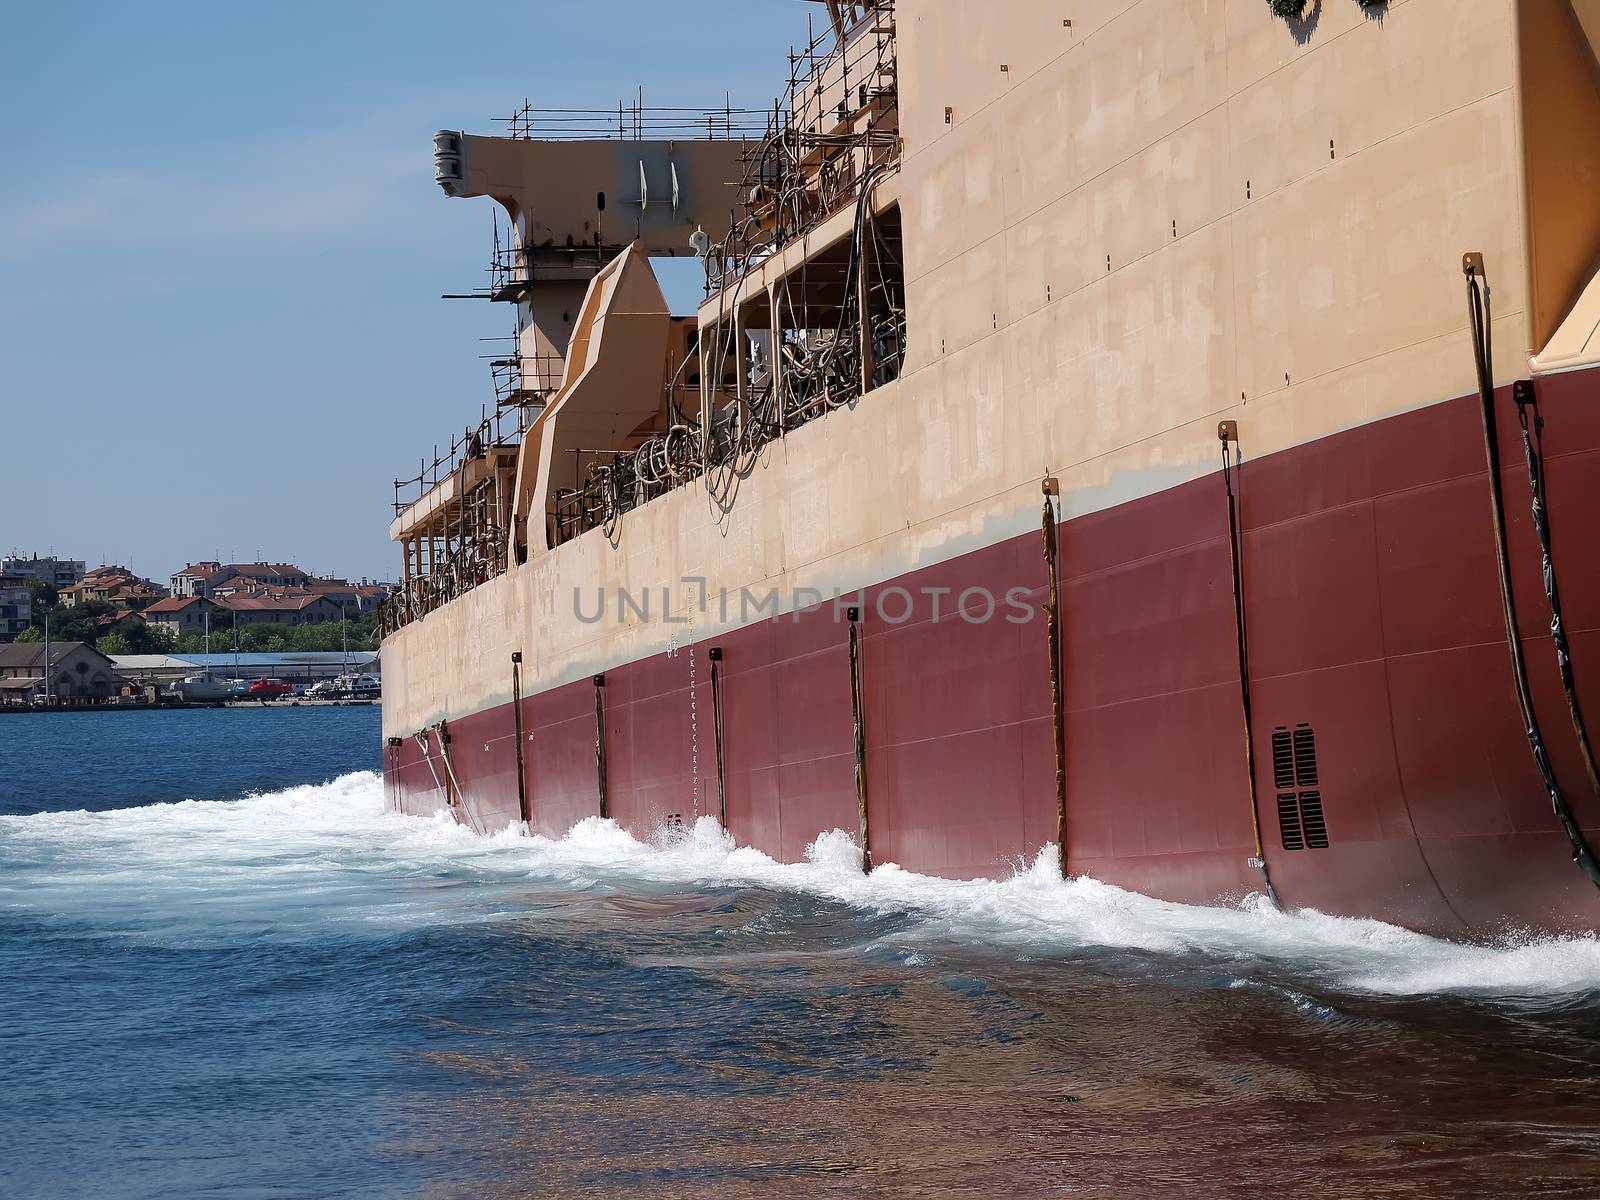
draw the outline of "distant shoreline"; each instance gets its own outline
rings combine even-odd
[[[41,713],[86,713],[191,709],[269,709],[378,706],[381,701],[373,699],[315,699],[295,698],[281,701],[237,700],[223,701],[136,703],[43,706],[13,705],[0,706],[0,716],[16,714]]]

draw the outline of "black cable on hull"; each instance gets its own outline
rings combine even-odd
[[[1233,486],[1233,474],[1239,468],[1237,427],[1234,421],[1222,421],[1218,429],[1221,452],[1228,539],[1230,574],[1235,622],[1234,627],[1239,675],[1247,791],[1251,818],[1254,852],[1250,865],[1260,871],[1268,898],[1277,908],[1281,906],[1272,883],[1265,857],[1258,802],[1253,732],[1253,706],[1251,693],[1246,616],[1243,587],[1242,541],[1237,499]]]
[[[1577,743],[1593,793],[1600,800],[1600,772],[1576,691],[1574,671],[1554,563],[1545,480],[1543,440],[1544,419],[1539,409],[1533,381],[1523,380],[1513,384],[1513,397],[1517,407],[1530,488],[1533,524],[1541,546],[1542,579],[1551,616],[1550,630],[1560,677]]]
[[[1500,595],[1517,701],[1531,752],[1553,810],[1571,845],[1573,860],[1596,887],[1600,889],[1600,867],[1585,840],[1556,778],[1533,704],[1517,617],[1509,565],[1497,429],[1495,421],[1492,352],[1490,344],[1491,310],[1490,295],[1482,254],[1470,253],[1463,260],[1474,349]]]

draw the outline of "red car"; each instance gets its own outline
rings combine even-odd
[[[255,698],[263,700],[274,699],[292,694],[294,688],[289,684],[277,679],[260,679],[251,684],[248,690],[248,694]]]

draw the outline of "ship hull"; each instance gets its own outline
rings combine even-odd
[[[1588,931],[1600,926],[1600,895],[1579,871],[1539,779],[1519,716],[1501,610],[1478,401],[1472,395],[1388,417],[1243,464],[1237,474],[1258,810],[1267,871],[1283,905],[1388,921],[1439,934],[1485,937],[1513,930]],[[1043,533],[1034,531],[864,589],[860,598],[758,621],[520,699],[450,720],[446,726],[389,738],[384,767],[390,807],[417,814],[447,806],[484,833],[521,821],[552,837],[602,810],[641,838],[702,815],[723,819],[734,840],[790,862],[828,829],[861,834],[848,604],[857,606],[867,834],[875,861],[948,877],[1004,876],[1059,835]],[[1173,901],[1211,905],[1258,892],[1223,482],[1220,471],[1059,525],[1068,870]],[[1600,569],[1592,529],[1600,507],[1600,371],[1540,378],[1555,555],[1581,701],[1600,715]],[[1515,409],[1507,388],[1496,396],[1512,571],[1533,695],[1558,778],[1584,829],[1600,827],[1556,669]],[[1315,804],[1327,829],[1326,846],[1311,842]]]

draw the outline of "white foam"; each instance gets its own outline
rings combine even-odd
[[[710,817],[646,844],[611,822],[591,817],[557,840],[509,831],[484,839],[440,814],[424,819],[383,814],[379,777],[364,773],[232,802],[186,802],[120,810],[0,817],[0,906],[138,935],[178,939],[291,936],[307,922],[365,923],[370,927],[522,917],[514,891],[532,879],[567,888],[638,885],[759,887],[808,894],[869,912],[907,915],[889,937],[910,958],[938,942],[1002,948],[1019,955],[1050,956],[1103,947],[1212,959],[1228,972],[1259,966],[1281,968],[1342,990],[1391,994],[1458,993],[1547,996],[1600,990],[1600,939],[1529,937],[1487,946],[1447,942],[1374,921],[1277,911],[1257,896],[1233,908],[1186,906],[1159,901],[1088,879],[1062,881],[1051,847],[1001,881],[954,881],[918,875],[888,863],[863,876],[854,840],[837,829],[816,839],[803,863],[784,864],[733,843]],[[505,897],[485,905],[486,889],[506,889]]]

